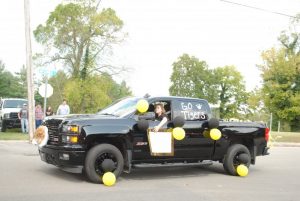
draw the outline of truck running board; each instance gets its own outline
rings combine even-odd
[[[171,163],[155,164],[149,163],[151,164],[146,163],[138,164],[134,164],[133,163],[132,168],[147,168],[164,167],[177,167],[194,166],[203,166],[212,165],[213,163],[213,162],[209,160],[207,160],[203,161],[194,163]]]

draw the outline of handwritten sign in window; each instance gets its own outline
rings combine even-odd
[[[176,110],[177,115],[183,116],[185,119],[186,120],[203,120],[207,119],[206,110],[204,105],[198,102],[194,102],[190,101],[192,102],[179,102],[179,107],[177,107],[177,112]]]

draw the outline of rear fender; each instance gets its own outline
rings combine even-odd
[[[233,127],[227,127],[223,128],[223,132],[222,133],[226,135],[226,136],[230,141],[230,145],[235,144],[242,144],[246,146],[249,150],[251,155],[251,164],[255,164],[256,160],[256,156],[261,155],[260,152],[261,152],[261,148],[264,147],[263,144],[265,142],[264,137],[264,129],[266,129],[262,126],[252,127],[235,126]]]

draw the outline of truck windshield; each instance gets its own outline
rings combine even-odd
[[[3,108],[22,108],[23,104],[28,102],[25,100],[6,100],[5,102],[4,100]]]
[[[135,111],[136,109],[136,105],[139,98],[133,97],[135,98],[129,98],[123,99],[114,103],[101,111],[96,114],[108,115],[111,115],[121,117],[123,117]]]

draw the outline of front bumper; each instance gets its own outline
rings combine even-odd
[[[50,164],[63,168],[72,168],[83,167],[86,154],[85,150],[82,146],[78,145],[68,145],[62,146],[46,145],[44,146],[39,148],[39,154],[41,158],[41,160],[49,164]]]
[[[10,119],[3,119],[3,124],[8,128],[19,128],[21,127],[21,123],[19,119],[14,119],[8,118]]]

